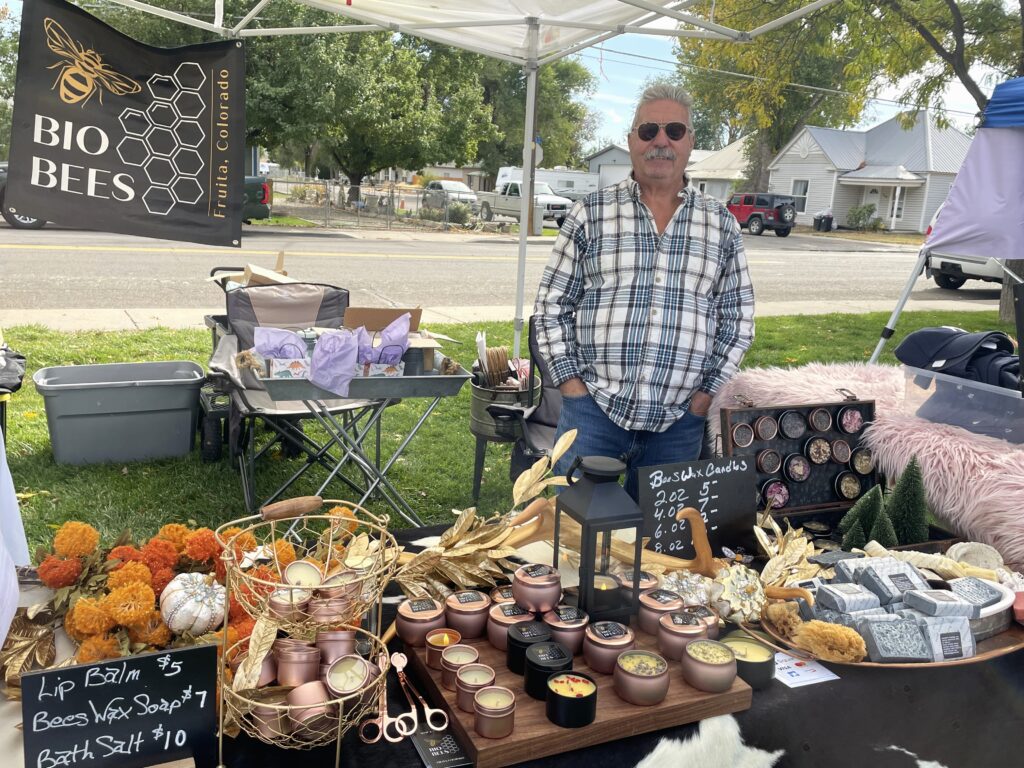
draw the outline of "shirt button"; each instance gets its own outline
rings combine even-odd
[[[663,281],[661,277],[659,276],[657,277],[656,277],[655,281],[657,284],[661,284]]]
[[[654,309],[656,310],[652,310],[652,316],[657,316],[658,314],[658,310]]]

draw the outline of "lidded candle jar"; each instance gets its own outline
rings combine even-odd
[[[518,623],[531,621],[535,620],[535,615],[515,603],[498,603],[490,608],[487,629],[488,640],[495,649],[502,651],[507,651],[507,633],[510,626]]]
[[[472,663],[461,666],[456,674],[456,701],[458,708],[466,712],[474,712],[474,704],[473,700],[476,692],[482,688],[492,686],[495,680],[495,672],[493,668],[481,663]]]
[[[269,612],[271,617],[283,621],[301,621],[305,618],[311,595],[310,591],[297,588],[282,588],[274,591],[270,594],[268,601]]]
[[[283,573],[283,579],[284,583],[301,587],[312,588],[320,586],[323,581],[323,574],[319,567],[313,563],[305,560],[295,560],[286,566]]]
[[[668,659],[678,661],[682,658],[683,651],[688,643],[694,640],[708,637],[708,626],[703,620],[692,613],[674,612],[660,616],[657,637],[658,650]]]
[[[774,678],[775,672],[775,652],[756,640],[733,633],[722,641],[736,654],[736,659],[738,676],[746,682],[755,690],[760,690],[769,686]]]
[[[613,674],[613,686],[618,696],[629,703],[641,706],[650,706],[658,704],[665,699],[669,688],[668,662],[658,654],[645,650],[632,650],[620,654],[617,659]]]
[[[560,573],[551,566],[543,564],[531,564],[522,566],[515,571],[512,581],[512,587],[513,595],[517,604],[530,611],[537,613],[543,613],[551,610],[558,605],[562,594]]]
[[[704,605],[684,606],[680,612],[691,614],[702,620],[708,626],[708,639],[715,640],[719,635],[719,631],[720,627],[718,614],[714,610]]]
[[[489,596],[477,590],[464,590],[453,593],[447,597],[445,605],[445,613],[446,625],[456,630],[465,638],[476,638],[482,636],[486,629],[488,618],[488,611],[492,602]]]
[[[320,736],[336,725],[335,719],[332,715],[331,694],[325,685],[318,679],[298,686],[286,694],[286,701],[290,708],[289,715],[292,721],[292,734],[314,737]]]
[[[614,576],[617,582],[625,593],[632,595],[634,573],[633,569],[628,569]],[[642,592],[658,587],[659,582],[656,576],[645,571],[641,571],[639,578],[639,591]]]
[[[656,636],[658,629],[658,622],[661,615],[679,610],[684,606],[684,601],[677,593],[662,589],[656,588],[641,593],[639,603],[639,627],[648,634]]]
[[[524,668],[527,649],[535,643],[551,641],[552,631],[548,625],[539,621],[530,621],[516,624],[508,628],[507,635],[506,664],[509,670],[518,675],[524,674]]]
[[[682,661],[683,676],[687,683],[698,690],[713,693],[720,693],[729,689],[736,677],[737,668],[735,655],[728,645],[712,640],[696,640],[689,643],[684,650]]]
[[[583,727],[593,722],[596,716],[597,686],[593,678],[586,674],[578,672],[553,673],[547,681],[546,712],[548,719],[556,725],[566,728]]]
[[[495,587],[490,593],[490,597],[493,603],[504,603],[515,602],[511,584]]]
[[[543,621],[550,628],[552,639],[568,648],[574,655],[581,652],[585,629],[589,620],[588,614],[576,607],[568,605],[559,605],[555,609],[544,614]]]
[[[478,662],[479,658],[479,653],[477,649],[468,645],[459,644],[447,647],[441,654],[441,682],[443,687],[450,691],[456,691],[456,674],[462,666]]]
[[[592,670],[605,674],[612,674],[618,655],[624,651],[633,649],[635,645],[635,635],[630,628],[618,622],[610,621],[602,621],[589,624],[585,631],[583,646],[583,653],[586,663]]]
[[[351,618],[352,602],[347,598],[314,598],[309,601],[308,608],[309,616],[323,624],[335,624],[345,622]]]
[[[264,687],[269,685],[275,681],[277,674],[276,664],[273,653],[267,653],[263,659],[256,687]],[[230,662],[230,667],[233,674],[237,674],[237,670],[248,655],[248,651],[246,650],[237,654]]]
[[[410,598],[399,605],[396,621],[396,628],[398,636],[409,646],[420,647],[424,645],[427,632],[433,629],[445,627],[444,607],[428,596],[428,598]]]
[[[286,646],[274,648],[277,671],[277,679],[280,685],[288,687],[296,687],[312,681],[318,680],[320,669],[320,649],[315,647]]]
[[[369,666],[363,658],[355,654],[351,654],[342,657],[331,663],[327,669],[324,682],[332,694],[338,698],[349,696],[365,686],[370,678],[370,671]]]
[[[556,642],[542,642],[531,645],[526,652],[524,680],[524,688],[527,694],[534,698],[542,701],[546,699],[548,692],[548,680],[553,673],[572,670],[573,664],[573,655],[568,649]]]
[[[477,691],[474,696],[474,709],[475,713],[474,726],[476,733],[483,737],[496,739],[506,737],[511,734],[514,728],[515,696],[510,689],[499,686],[488,686]]]
[[[356,635],[355,630],[322,630],[316,634],[316,646],[321,650],[321,664],[330,664],[343,656],[355,653]]]
[[[428,631],[425,639],[426,651],[426,664],[430,669],[441,670],[441,654],[447,647],[461,643],[462,637],[459,632],[450,628],[445,627]]]
[[[279,690],[258,695],[259,703],[254,705],[251,711],[252,717],[256,724],[257,731],[263,739],[270,743],[274,743],[279,737],[287,735],[291,727],[291,723],[286,706],[286,692]]]
[[[362,585],[361,576],[354,570],[343,570],[328,577],[316,590],[319,596],[329,598],[342,598],[355,599],[360,596]]]

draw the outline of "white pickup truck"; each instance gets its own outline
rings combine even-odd
[[[521,214],[521,194],[519,181],[510,181],[503,184],[494,192],[478,192],[477,196],[479,204],[480,216],[484,221],[490,221],[497,215],[512,217],[518,220]],[[573,202],[567,198],[554,194],[548,184],[536,181],[534,192],[535,205],[543,207],[543,219],[554,220],[560,228]]]

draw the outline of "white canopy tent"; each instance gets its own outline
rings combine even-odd
[[[308,6],[335,14],[354,22],[338,26],[271,28],[251,27],[261,11],[274,0],[259,0],[234,27],[223,27],[223,0],[214,0],[214,24],[136,0],[108,0],[115,3],[229,37],[241,37],[386,31],[417,36],[523,66],[527,81],[523,159],[524,174],[517,279],[514,354],[519,355],[524,315],[525,273],[529,207],[532,200],[536,145],[533,138],[538,67],[625,33],[747,42],[837,1],[817,0],[789,13],[765,21],[753,30],[739,30],[715,23],[713,17],[704,17],[686,12],[697,0],[441,0],[431,3],[417,3],[406,0],[295,0]],[[761,4],[766,14],[773,12],[770,4]]]

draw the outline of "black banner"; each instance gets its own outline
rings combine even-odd
[[[9,210],[73,227],[225,246],[240,246],[244,181],[244,53],[240,42],[230,41],[163,50],[138,43],[63,0],[26,0],[23,6],[8,181],[4,203]]]

